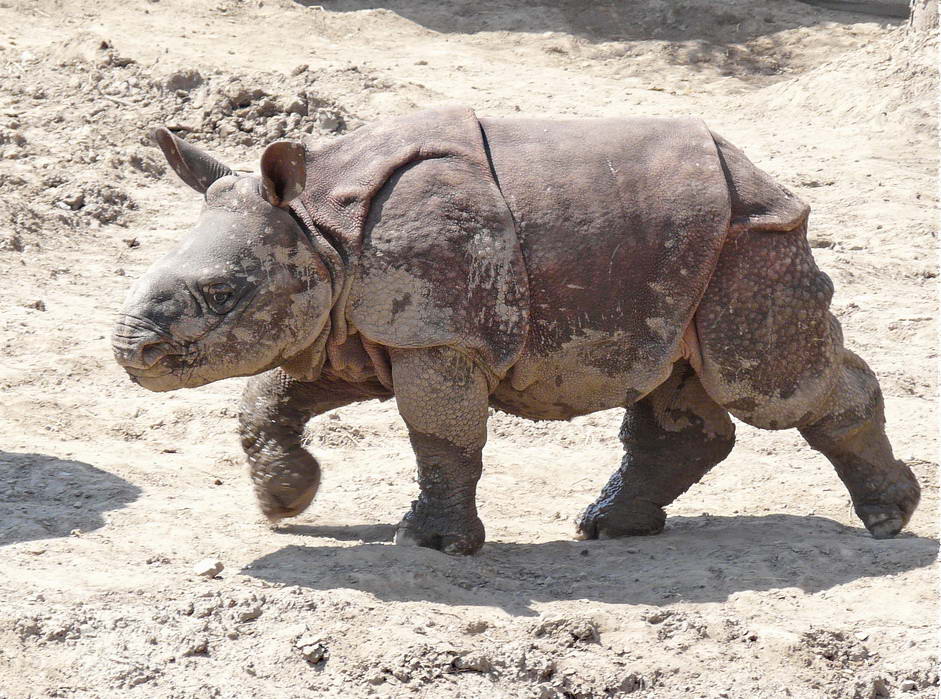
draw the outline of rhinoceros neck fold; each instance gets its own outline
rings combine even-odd
[[[314,249],[321,257],[331,276],[332,303],[331,308],[332,333],[341,344],[346,339],[348,332],[345,310],[346,302],[349,292],[351,276],[348,272],[349,254],[340,241],[334,236],[316,226],[310,213],[299,198],[293,202],[288,209]]]

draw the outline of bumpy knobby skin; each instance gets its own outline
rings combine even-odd
[[[484,528],[476,509],[476,486],[482,470],[482,451],[487,439],[488,387],[485,375],[466,355],[450,348],[411,349],[390,351],[393,381],[398,409],[408,428],[418,467],[419,496],[397,528],[395,539],[396,544],[433,547],[449,553],[468,554],[477,551],[484,543]]]
[[[876,537],[894,536],[905,525],[918,503],[920,489],[909,467],[894,458],[884,430],[884,413],[881,392],[873,373],[860,358],[843,348],[841,326],[828,310],[833,291],[831,280],[817,268],[807,242],[805,224],[790,232],[743,231],[729,236],[713,278],[695,315],[703,362],[702,382],[710,396],[742,421],[766,429],[799,428],[811,446],[826,454],[849,490],[860,518]]]
[[[626,410],[620,434],[625,451],[620,467],[612,476],[598,498],[580,517],[577,525],[579,537],[588,539],[660,533],[666,518],[663,508],[701,479],[704,474],[728,455],[734,444],[734,426],[727,412],[706,394],[698,378],[686,362],[679,362],[665,383]]]
[[[704,384],[712,397],[739,418],[764,429],[784,429],[804,424],[828,394],[834,381],[834,370],[842,343],[838,325],[827,310],[834,290],[829,277],[817,268],[806,239],[806,224],[790,232],[741,232],[728,237],[713,278],[696,313],[696,327],[701,344]]]
[[[329,410],[364,400],[389,397],[390,392],[375,381],[353,383],[332,379],[327,373],[321,374],[320,379],[312,383],[298,381],[279,368],[255,377],[248,382],[243,393],[239,419],[239,430],[243,448],[248,458],[251,478],[260,507],[267,518],[273,522],[295,515],[304,510],[314,498],[320,485],[321,471],[319,463],[301,444],[303,429],[308,420]]]

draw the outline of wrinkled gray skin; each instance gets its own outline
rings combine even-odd
[[[474,504],[489,405],[534,419],[561,419],[617,406],[627,409],[620,435],[626,450],[620,468],[578,522],[579,537],[590,538],[658,533],[664,527],[664,508],[729,454],[735,439],[730,414],[766,430],[797,427],[811,446],[827,455],[851,494],[858,515],[876,538],[895,536],[908,521],[919,500],[919,487],[908,467],[895,459],[885,435],[882,399],[876,379],[863,361],[843,347],[839,324],[827,310],[833,289],[828,278],[816,268],[806,241],[806,216],[784,231],[735,219],[747,186],[734,179],[751,166],[737,150],[715,137],[728,189],[716,201],[726,201],[727,238],[704,280],[709,288],[693,294],[688,320],[667,322],[674,293],[657,285],[659,310],[638,316],[653,339],[641,349],[617,328],[604,325],[619,303],[592,328],[569,333],[568,305],[588,285],[603,308],[606,290],[595,269],[576,275],[576,265],[610,268],[617,246],[566,254],[572,232],[540,238],[539,211],[527,209],[526,178],[500,159],[520,137],[501,135],[501,122],[485,122],[496,176],[516,223],[527,280],[501,296],[501,327],[520,330],[521,343],[506,342],[508,362],[496,368],[484,350],[454,340],[421,346],[413,331],[415,323],[439,327],[435,313],[454,312],[433,306],[409,317],[409,304],[423,287],[396,262],[394,245],[379,264],[386,239],[417,255],[406,223],[421,201],[395,208],[396,192],[438,176],[439,161],[426,161],[390,179],[366,225],[373,241],[356,251],[291,214],[290,204],[307,185],[302,146],[283,142],[271,145],[262,158],[261,177],[237,176],[208,156],[161,130],[157,138],[176,172],[207,199],[195,229],[136,283],[113,334],[115,356],[136,383],[155,392],[197,386],[228,377],[258,375],[246,386],[239,427],[261,508],[272,521],[299,514],[312,502],[320,483],[320,465],[300,444],[304,424],[315,415],[357,401],[395,397],[416,454],[420,495],[397,529],[395,542],[468,555],[481,547],[485,533]],[[630,260],[633,275],[652,274],[664,265],[636,250]],[[451,263],[430,268],[442,287],[456,284]],[[385,335],[374,315],[391,302],[389,331]],[[685,280],[675,280],[678,296]]]

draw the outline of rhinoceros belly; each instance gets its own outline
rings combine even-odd
[[[609,334],[598,333],[595,337],[572,343],[546,357],[523,356],[491,395],[492,404],[502,410],[531,419],[564,420],[602,410],[629,405],[664,381],[669,375],[672,364],[678,357],[679,350],[665,357],[660,346],[653,347],[650,355],[644,360],[624,363],[625,356],[637,357],[630,344],[634,339],[630,333],[614,332]]]

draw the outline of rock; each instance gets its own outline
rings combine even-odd
[[[218,130],[219,135],[223,138],[227,138],[234,135],[234,134],[238,133],[238,129],[232,124],[227,122],[224,122],[219,125]]]
[[[287,124],[285,119],[277,117],[272,117],[267,124],[267,128],[265,132],[265,136],[268,141],[272,141],[282,137],[285,132]]]
[[[480,619],[476,620],[468,621],[464,626],[465,633],[470,634],[478,634],[483,632],[490,628],[490,624],[485,620]]]
[[[337,115],[330,112],[322,111],[317,116],[315,122],[318,128],[327,132],[334,132],[338,130],[342,123],[341,118]]]
[[[547,683],[541,683],[532,688],[531,695],[534,699],[559,699],[564,696],[558,689]]]
[[[43,300],[39,299],[24,304],[24,307],[40,311],[46,311],[46,306]]]
[[[288,100],[285,109],[288,114],[296,114],[300,116],[307,116],[308,112],[308,106],[306,98],[300,95],[295,95]]]
[[[386,677],[382,673],[378,671],[374,671],[367,676],[366,679],[367,682],[372,685],[378,685],[382,684],[386,682]]]
[[[250,89],[238,82],[233,82],[225,87],[224,94],[234,109],[248,106],[253,101],[265,95],[260,89]]]
[[[917,684],[912,680],[908,679],[902,681],[899,686],[900,690],[906,692],[914,692],[917,688]]]
[[[85,204],[85,194],[82,191],[66,193],[60,200],[73,211],[82,208]]]
[[[213,578],[219,574],[224,569],[224,565],[217,559],[208,558],[199,562],[193,566],[193,572],[197,575],[209,578]]]
[[[890,696],[890,692],[886,681],[880,677],[876,677],[872,681],[865,695],[866,699],[880,699]]]
[[[128,158],[128,164],[133,168],[156,179],[163,176],[166,171],[165,167],[154,157],[148,154],[140,152],[134,152]]]
[[[204,81],[203,77],[196,69],[182,69],[173,72],[166,77],[163,83],[165,88],[169,91],[176,91],[178,90],[189,91],[201,85]]]
[[[11,250],[14,252],[23,252],[23,240],[15,233],[11,233],[8,235],[0,235],[0,250],[6,251]]]
[[[14,130],[0,129],[0,144],[11,144],[22,147],[26,145],[27,141],[26,137]]]
[[[280,114],[282,110],[281,106],[273,99],[266,97],[259,101],[255,108],[257,117],[268,118]]]
[[[189,657],[197,655],[204,655],[208,654],[208,638],[201,636],[196,637],[183,640],[179,650],[180,655],[184,657]]]
[[[239,610],[237,614],[237,619],[239,623],[243,623],[255,620],[261,616],[262,612],[262,608],[260,605],[256,605],[247,609]]]
[[[291,76],[297,76],[307,72],[309,68],[309,64],[301,64],[294,68],[291,72]]]
[[[836,245],[831,239],[818,235],[808,236],[808,242],[811,248],[832,248]]]
[[[297,639],[294,645],[307,662],[311,664],[316,664],[327,659],[329,654],[328,648],[320,638],[308,635],[304,635]]]
[[[643,676],[642,676],[632,672],[622,679],[617,688],[619,693],[628,694],[645,689],[646,687],[646,682]],[[723,696],[721,693],[719,696]]]
[[[651,613],[644,618],[647,623],[653,625],[660,624],[675,613],[671,610],[659,610]]]
[[[532,628],[532,633],[535,637],[550,636],[562,641],[566,646],[571,646],[577,642],[598,642],[599,636],[596,626],[590,618],[577,616],[573,617],[550,617],[536,623]]]
[[[456,658],[454,662],[454,667],[460,670],[485,673],[490,671],[493,668],[491,660],[485,654],[478,652],[471,652],[464,656]]]

